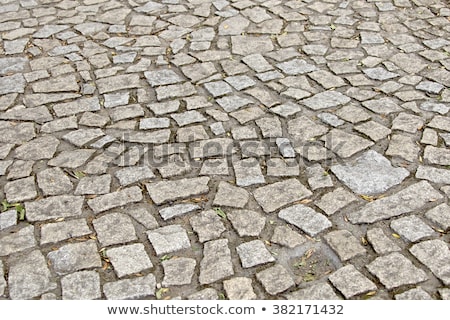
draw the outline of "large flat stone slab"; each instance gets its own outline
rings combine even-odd
[[[147,190],[152,200],[158,205],[166,202],[171,201],[178,199],[182,199],[197,195],[209,192],[208,184],[210,179],[209,177],[199,177],[197,178],[187,178],[179,180],[167,181],[163,181],[151,183],[146,184]]]
[[[411,212],[419,209],[431,201],[441,200],[443,196],[438,192],[426,181],[422,181],[412,185],[393,195],[373,201],[367,204],[360,210],[349,212],[348,217],[352,223],[373,223],[384,219],[388,219],[402,214]]]
[[[396,168],[392,166],[388,159],[375,151],[369,150],[354,161],[345,165],[336,165],[331,167],[331,171],[336,175],[338,179],[356,193],[366,195],[370,195],[382,193],[386,191],[390,188],[401,183],[409,174],[409,171],[404,168]]]

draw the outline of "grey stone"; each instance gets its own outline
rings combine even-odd
[[[34,177],[29,177],[7,182],[4,187],[4,190],[6,198],[9,203],[21,202],[33,199],[37,197],[37,191]]]
[[[140,120],[139,127],[140,130],[149,130],[154,129],[169,128],[170,126],[170,119],[168,118],[146,118]]]
[[[209,139],[209,137],[205,130],[203,126],[199,125],[193,125],[195,126],[184,127],[186,128],[181,128],[177,130],[177,142],[189,142],[198,140],[202,140]]]
[[[154,229],[158,227],[159,225],[152,213],[145,207],[147,206],[143,206],[137,205],[139,206],[132,206],[128,212],[127,213],[138,222],[142,225],[148,230]]]
[[[335,293],[332,287],[327,283],[318,283],[306,288],[295,291],[286,295],[287,299],[292,300],[340,300],[339,296]]]
[[[82,177],[78,183],[77,187],[74,193],[76,195],[95,195],[106,194],[110,192],[111,178],[110,174],[103,174],[105,175],[94,176]]]
[[[339,269],[329,276],[329,279],[336,288],[344,295],[347,300],[353,297],[364,293],[369,291],[373,291],[377,290],[377,286],[373,282],[368,279],[351,264],[343,267]]]
[[[325,141],[325,147],[329,149],[335,153],[342,158],[346,158],[350,157],[356,153],[369,147],[373,145],[374,143],[357,135],[347,133],[347,132],[337,129],[332,129],[328,134],[321,139]]]
[[[70,27],[67,25],[53,25],[47,24],[49,25],[45,25],[32,35],[32,37],[37,38],[47,38],[55,34],[64,30],[68,29]]]
[[[52,280],[52,276],[48,268],[45,258],[39,250],[35,250],[24,256],[15,257],[8,260],[9,269],[8,278],[8,283],[9,297],[13,300],[21,300],[32,299],[52,290],[56,289],[57,285]]]
[[[193,82],[196,83],[202,80],[207,79],[214,75],[218,72],[213,63],[211,62],[203,62],[205,63],[200,63],[192,64],[181,67],[182,72]]]
[[[233,162],[233,167],[235,175],[236,180],[236,184],[241,187],[249,186],[251,185],[264,183],[265,179],[263,175],[260,167],[259,162],[256,158],[249,158],[242,160]]]
[[[204,84],[205,87],[208,92],[214,97],[219,97],[227,94],[232,92],[232,89],[226,82],[222,81],[218,81],[214,82],[209,82]]]
[[[390,188],[401,183],[409,174],[409,171],[403,168],[396,168],[392,166],[388,159],[387,159],[375,151],[369,150],[353,162],[346,165],[336,165],[331,167],[331,170],[337,177],[340,180],[354,192],[359,194],[370,195],[382,193],[386,191]]]
[[[222,281],[223,282],[224,289],[229,300],[252,300],[258,298],[254,292],[252,285],[252,279],[244,277],[237,277]]]
[[[301,235],[287,226],[279,226],[275,227],[274,232],[270,241],[277,244],[291,248],[291,249],[303,244],[306,242],[306,238]]]
[[[237,140],[252,139],[257,139],[258,137],[257,133],[255,128],[250,126],[233,126],[235,127],[231,128],[231,132],[233,139]]]
[[[36,136],[35,132],[35,128],[33,123],[20,123],[13,127],[8,126],[0,130],[0,142],[6,143],[17,144],[21,144],[32,139]]]
[[[91,112],[100,110],[100,104],[97,96],[90,98],[82,98],[69,102],[60,103],[53,105],[53,109],[55,113],[58,117],[62,117],[69,116],[80,113],[92,111]]]
[[[44,123],[53,120],[53,117],[45,106],[39,106],[41,107],[16,108],[8,110],[0,115],[0,119],[10,120],[33,121],[37,123]]]
[[[261,158],[261,157],[270,155],[270,147],[267,141],[256,141],[251,140],[247,141],[243,141],[239,142],[239,145],[242,153],[242,157],[245,158],[250,157]]]
[[[114,107],[128,104],[129,100],[129,92],[118,92],[120,93],[116,93],[104,94],[104,107],[107,108],[112,108]]]
[[[15,150],[15,158],[23,160],[35,160],[51,159],[54,155],[60,143],[58,139],[52,136],[42,136],[44,137],[39,137],[23,144]]]
[[[73,184],[64,172],[59,168],[49,168],[37,173],[36,178],[37,176],[37,182],[39,187],[43,192],[44,195],[58,195],[70,192],[73,188]]]
[[[260,37],[252,36],[247,36],[237,35],[231,37],[232,53],[234,54],[246,56],[251,54],[258,53],[262,54],[268,52],[272,51],[274,48],[273,44],[270,38],[266,36],[258,36]]]
[[[346,261],[351,259],[355,257],[367,253],[366,249],[360,244],[358,240],[353,234],[346,230],[338,230],[330,232],[324,236],[325,239],[330,246],[338,255],[341,261]]]
[[[0,161],[0,175],[6,175],[7,170],[11,165],[15,161],[11,160],[3,160],[5,161]]]
[[[144,72],[144,75],[151,86],[153,87],[178,83],[183,81],[183,79],[171,69],[159,69],[161,70],[150,71]]]
[[[163,267],[164,271],[164,278],[161,284],[166,287],[167,286],[186,285],[191,283],[193,276],[195,271],[196,263],[195,259],[180,257],[176,257],[169,260],[166,260],[161,263]]]
[[[161,204],[165,202],[174,200],[179,199],[187,198],[192,196],[201,194],[206,193],[209,191],[208,183],[210,179],[209,177],[200,177],[196,178],[187,178],[179,180],[169,181],[163,181],[151,183],[146,184],[147,191],[152,199],[156,204]]]
[[[1,143],[0,146],[0,159],[5,159],[7,157],[14,146],[14,144],[6,143],[7,144]],[[8,161],[10,160],[5,160]]]
[[[21,178],[28,177],[31,175],[33,169],[34,161],[30,161],[16,160],[9,168],[7,178],[8,180],[12,180]]]
[[[388,149],[386,151],[386,155],[391,156],[397,156],[402,158],[409,162],[413,162],[417,160],[420,149],[411,137],[404,135],[395,134],[391,138]],[[425,147],[428,148],[429,146]]]
[[[418,90],[424,91],[428,93],[435,94],[439,94],[444,88],[445,87],[441,84],[436,82],[428,81],[421,81],[415,88]]]
[[[213,123],[209,126],[212,132],[217,136],[217,135],[221,135],[226,133],[225,128],[224,128],[222,123],[220,122],[217,122]]]
[[[442,199],[442,195],[438,192],[426,181],[421,181],[410,186],[390,196],[376,200],[367,204],[359,210],[349,213],[348,216],[349,220],[353,223],[372,223],[381,220],[401,215],[419,209],[429,202]]]
[[[377,258],[366,266],[369,271],[378,278],[383,285],[389,290],[402,286],[416,284],[428,280],[426,273],[422,270],[414,266],[411,261],[399,253],[391,253],[391,254]]]
[[[176,205],[159,210],[159,213],[164,220],[168,220],[175,217],[181,216],[187,213],[200,209],[200,206],[199,206],[195,204],[176,204]]]
[[[286,205],[303,199],[312,195],[312,192],[304,186],[296,179],[292,178],[281,182],[276,182],[256,189],[253,194],[258,204],[262,207],[264,211],[269,213],[274,211]]]
[[[111,213],[100,217],[93,220],[93,225],[95,230],[97,234],[97,238],[102,246],[108,246],[116,244],[125,243],[130,241],[137,240],[135,230],[131,218],[124,214],[120,213]]]
[[[382,98],[378,99],[368,100],[361,103],[366,108],[376,113],[387,115],[388,114],[397,112],[404,111],[401,107],[390,98]]]
[[[234,210],[227,213],[227,217],[231,222],[234,228],[238,233],[240,237],[249,236],[259,236],[263,229],[264,229],[266,220],[264,216],[255,211],[249,210]]]
[[[224,80],[228,83],[234,88],[239,91],[253,86],[257,83],[249,77],[244,75],[239,75],[241,76],[233,76],[225,78]]]
[[[171,133],[170,129],[160,129],[162,130],[157,130],[149,132],[135,131],[131,131],[124,135],[123,132],[119,131],[113,134],[113,136],[124,141],[136,143],[149,144],[157,144],[168,143]]]
[[[141,167],[128,167],[115,172],[115,175],[119,182],[122,186],[127,186],[142,180],[151,179],[155,177],[155,176],[151,169],[147,166],[143,166]]]
[[[422,300],[433,300],[433,298],[425,291],[422,288],[418,287],[419,288],[414,288],[404,292],[400,294],[396,294],[395,297],[396,300],[417,300],[415,301]]]
[[[337,212],[351,203],[357,201],[356,196],[350,192],[342,188],[338,188],[333,191],[326,194],[321,197],[320,200],[315,202],[316,206],[323,210],[329,216]]]
[[[85,164],[88,159],[95,153],[95,150],[87,149],[77,149],[79,150],[67,151],[63,151],[49,161],[48,164],[50,166],[66,168],[74,169],[79,167]]]
[[[391,228],[401,236],[411,242],[416,242],[426,237],[431,237],[429,236],[435,235],[433,229],[427,225],[419,218],[415,215],[411,215],[413,216],[408,216],[404,217],[394,220],[390,223]]]
[[[14,233],[7,233],[0,238],[0,256],[5,256],[25,250],[33,247],[37,244],[34,235],[34,226],[29,225],[18,230]]]
[[[200,284],[210,284],[233,275],[234,274],[233,265],[231,259],[231,253],[229,248],[227,239],[219,239],[204,243],[203,257],[200,263],[200,267],[199,280]]]
[[[293,136],[294,140],[294,146],[296,141],[306,141],[311,140],[316,137],[324,134],[328,132],[328,128],[317,123],[316,123],[309,118],[305,116],[301,116],[289,121],[288,122],[288,133]]]
[[[449,107],[442,103],[427,102],[423,102],[419,107],[421,109],[425,111],[433,112],[438,113],[442,115],[445,115],[450,109],[450,107]]]
[[[197,233],[200,242],[204,242],[215,239],[219,238],[226,229],[219,216],[215,210],[206,210],[196,215],[192,216],[189,220],[193,230]]]
[[[0,231],[16,225],[17,225],[18,215],[17,211],[15,209],[11,209],[3,212],[0,214]]]
[[[182,113],[174,114],[173,113],[172,117],[177,123],[180,127],[188,125],[194,123],[203,122],[207,120],[201,113],[195,110],[191,110],[193,111],[187,111]]]
[[[278,68],[284,73],[288,75],[300,75],[308,73],[316,70],[317,69],[315,66],[308,63],[304,60],[298,59],[294,59],[289,61],[280,63],[275,66]]]
[[[41,221],[53,219],[58,218],[63,218],[76,216],[80,216],[82,213],[82,207],[84,202],[84,198],[79,196],[62,195],[58,196],[54,196],[25,203],[26,215],[28,221]]]
[[[109,121],[109,117],[94,113],[90,112],[85,112],[80,119],[79,124],[91,127],[104,127]]]
[[[125,189],[100,196],[93,199],[88,200],[87,203],[92,210],[96,213],[102,212],[110,209],[126,205],[127,204],[141,201],[143,197],[141,189],[137,186],[126,188]]]
[[[218,33],[220,36],[235,35],[241,35],[246,29],[250,23],[250,21],[240,15],[236,15],[238,16],[231,17],[225,20],[219,25],[218,29]]]
[[[4,277],[3,264],[0,260],[0,297],[3,297],[4,295],[5,289],[7,284],[5,279]]]
[[[378,141],[383,139],[387,137],[391,132],[392,131],[388,128],[382,125],[377,122],[371,120],[371,121],[366,122],[358,125],[354,127],[355,130],[367,136],[374,141]]]
[[[440,288],[442,289],[438,289],[438,291],[440,295],[443,300],[450,300],[450,289],[444,288]]]
[[[102,265],[96,242],[93,240],[89,240],[85,242],[67,244],[54,251],[50,252],[47,256],[51,264],[54,271],[59,275],[63,275],[85,269],[101,267]]]
[[[256,276],[263,286],[266,291],[271,295],[276,295],[280,293],[285,291],[296,284],[294,282],[288,271],[280,264],[275,265],[257,273]]]
[[[402,249],[397,245],[388,237],[385,234],[381,228],[373,228],[367,231],[367,239],[370,243],[374,249],[376,253],[380,255],[384,255],[395,251],[399,251]]]
[[[270,111],[276,114],[285,118],[287,118],[301,111],[302,109],[300,106],[291,102],[287,102],[287,103],[282,104],[271,108]]]
[[[298,176],[300,172],[299,166],[295,159],[285,159],[273,158],[266,161],[267,168],[267,175],[270,176]]]
[[[334,127],[337,127],[342,125],[346,123],[335,115],[330,113],[324,112],[319,114],[316,116],[323,122]]]
[[[200,171],[200,175],[229,175],[229,168],[228,164],[227,159],[208,159],[204,161]]]
[[[363,72],[370,78],[375,80],[384,81],[386,80],[395,78],[399,76],[397,73],[395,73],[388,71],[381,67],[375,67],[377,68],[372,68],[364,69]]]
[[[235,248],[238,254],[243,268],[250,268],[259,265],[275,261],[274,257],[270,253],[267,249],[264,244],[261,240],[253,240],[248,242],[240,244]]]
[[[175,252],[181,250],[190,248],[190,242],[188,238],[186,230],[182,226],[178,225],[170,225],[163,227],[149,231],[147,233],[148,238],[152,245],[157,255],[160,255]]]
[[[233,118],[237,119],[240,124],[244,124],[251,121],[259,118],[264,115],[265,115],[265,112],[259,107],[249,107],[247,108],[232,112],[230,114]]]
[[[420,117],[405,113],[401,113],[393,120],[392,125],[392,130],[399,130],[410,133],[416,133],[417,131],[418,130],[422,128],[424,124],[424,120]]]
[[[447,243],[441,240],[435,239],[421,242],[412,246],[409,250],[420,262],[428,267],[433,273],[433,274],[443,282],[446,287],[450,284],[450,269],[449,271],[450,263],[450,251]]]
[[[190,96],[195,94],[197,92],[194,86],[189,82],[184,82],[186,83],[179,84],[175,84],[171,85],[163,86],[156,88],[157,100],[160,101],[167,99],[170,99]]]
[[[212,288],[206,288],[190,295],[187,298],[190,300],[216,300],[220,297],[219,296],[216,290]]]
[[[133,104],[129,105],[116,107],[111,110],[109,114],[111,118],[112,121],[117,122],[122,120],[131,119],[144,116],[144,109],[138,104]]]
[[[255,53],[244,57],[242,60],[247,65],[256,72],[260,73],[263,72],[268,71],[273,69],[272,65],[259,53]]]
[[[444,184],[450,184],[450,170],[431,167],[429,166],[419,166],[417,169],[416,174],[416,178],[421,179],[427,180],[435,183]]]
[[[62,295],[62,300],[92,300],[101,298],[100,283],[100,278],[99,274],[95,271],[80,271],[65,276],[61,279]]]
[[[430,210],[425,213],[425,217],[431,221],[441,229],[445,231],[449,230],[450,228],[450,206],[444,203],[443,203]]]
[[[256,120],[255,123],[257,124],[261,131],[263,137],[266,138],[281,137],[282,135],[282,130],[281,123],[278,117],[264,117],[266,118],[261,118]]]
[[[124,75],[120,75],[99,79],[96,80],[96,83],[99,93],[102,94],[116,91],[126,89],[138,88],[141,87],[139,76],[138,74],[126,74]]]
[[[78,219],[74,220],[71,220],[52,223],[42,224],[40,233],[41,235],[40,242],[42,244],[55,243],[72,238],[80,237],[91,234],[92,232],[84,219]]]
[[[109,260],[110,260],[115,272],[119,278],[136,273],[140,272],[153,267],[153,265],[148,256],[145,250],[144,245],[140,243],[135,243],[137,244],[133,244],[107,249],[106,254]]]
[[[317,82],[324,88],[328,90],[329,89],[341,87],[346,85],[346,82],[340,77],[335,75],[328,71],[322,70],[318,70],[307,74],[312,79]]]
[[[302,204],[298,204],[279,211],[278,217],[297,227],[312,237],[325,230],[332,226],[331,222],[323,215],[310,208]]]
[[[129,300],[142,298],[155,295],[156,281],[155,277],[152,273],[147,275],[142,277],[131,279],[126,279],[120,280],[113,282],[108,282],[103,285],[103,292],[107,300]]]
[[[81,147],[103,136],[104,134],[102,130],[100,129],[77,129],[79,130],[72,131],[67,134],[66,134],[61,138],[69,142],[78,147]]]
[[[167,161],[168,162],[161,165],[158,165],[158,170],[161,175],[163,178],[167,178],[183,174],[189,172],[192,168],[190,164],[186,161],[179,155],[172,155],[168,157]]]
[[[426,146],[424,152],[424,160],[431,164],[434,164],[446,166],[450,165],[450,151],[446,148],[439,148],[432,146]]]
[[[313,191],[322,188],[331,187],[333,186],[333,182],[329,174],[324,170],[320,164],[314,164],[306,168],[306,172],[308,179],[308,183],[310,187]],[[310,160],[326,159],[327,158],[326,154],[322,158],[321,153],[326,152],[326,148],[315,150],[314,146],[311,147],[308,147],[307,151],[305,151],[309,153],[305,156]],[[303,151],[299,152],[304,156]]]
[[[437,115],[438,116],[433,117],[433,119],[428,123],[428,127],[429,127],[442,130],[445,131],[449,131],[450,123],[450,117],[445,117]]]
[[[69,92],[73,91],[75,92],[79,90],[79,86],[76,79],[75,75],[64,75],[45,80],[41,80],[32,84],[32,88],[35,93],[61,92]]]
[[[8,76],[4,76],[0,78],[0,95],[2,95],[10,93],[24,93],[26,83],[25,79],[22,74],[16,74]]]
[[[249,194],[245,189],[234,186],[226,182],[220,181],[218,187],[217,192],[213,201],[213,205],[218,206],[222,206],[239,208],[243,208],[247,203],[249,199]]]

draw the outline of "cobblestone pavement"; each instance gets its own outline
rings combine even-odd
[[[0,298],[10,299],[450,299],[450,148],[450,7],[445,0],[302,0],[152,0],[0,0],[1,55],[0,60],[0,179],[2,206],[0,217]]]

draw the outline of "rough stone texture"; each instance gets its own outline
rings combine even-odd
[[[337,177],[340,180],[353,191],[358,194],[371,195],[382,193],[386,191],[390,188],[401,183],[409,174],[408,170],[401,168],[396,168],[392,166],[388,159],[387,159],[377,152],[370,150],[365,153],[361,156],[355,159],[354,163],[348,164],[344,166],[340,165],[332,166],[331,170]]]
[[[416,174],[416,178],[421,179],[428,180],[428,181],[440,184],[450,184],[450,170],[428,166],[419,166],[417,169]]]
[[[351,193],[342,188],[338,188],[333,191],[326,194],[318,201],[317,200],[315,204],[329,216],[337,212],[351,203],[358,199]]]
[[[162,209],[159,212],[161,216],[164,220],[166,220],[179,216],[186,214],[193,211],[201,209],[201,207],[195,204],[178,204],[173,206]]]
[[[367,265],[367,269],[378,278],[383,285],[389,290],[402,286],[416,284],[427,280],[428,278],[423,270],[416,267],[404,256],[399,253],[391,253],[391,254],[377,258],[369,264]]]
[[[319,233],[327,229],[333,225],[325,216],[306,206],[301,204],[298,204],[279,211],[278,217],[294,225],[300,229],[304,232],[311,236],[315,236]]]
[[[346,158],[350,157],[356,153],[369,147],[374,143],[357,135],[348,133],[337,129],[332,129],[326,136],[322,138],[325,142],[325,147],[329,149],[335,153],[342,158]]]
[[[232,222],[233,227],[241,237],[248,236],[259,236],[259,235],[265,226],[266,218],[259,213],[255,211],[249,210],[234,210],[226,214],[227,218]]]
[[[110,209],[122,206],[126,204],[134,202],[138,202],[142,200],[142,193],[140,187],[131,187],[122,190],[107,194],[101,196],[87,201],[90,208],[96,213],[102,212]]]
[[[71,217],[76,216],[80,216],[82,213],[82,207],[84,202],[84,198],[79,196],[60,195],[60,196],[49,197],[31,202],[25,202],[26,216],[28,221],[42,221],[51,219]]]
[[[366,253],[366,249],[362,246],[358,240],[353,234],[346,230],[339,230],[327,233],[324,237],[327,242],[331,247],[337,253],[339,257],[342,261],[346,261],[355,257]]]
[[[284,267],[279,264],[277,264],[272,267],[266,269],[256,274],[257,279],[261,282],[264,288],[268,293],[272,295],[276,295],[286,290],[295,285],[295,284],[291,276]]]
[[[168,225],[170,226],[163,227],[149,231],[147,233],[148,238],[152,245],[157,255],[175,252],[184,249],[190,248],[191,245],[186,233],[185,229],[178,225]]]
[[[224,289],[229,300],[252,300],[258,298],[254,292],[252,285],[252,279],[244,277],[236,277],[228,280],[223,280]]]
[[[367,239],[377,253],[381,255],[401,250],[401,248],[397,245],[387,236],[386,235],[381,228],[373,228],[367,231]]]
[[[64,172],[59,168],[50,168],[45,170],[38,173],[37,176],[37,181],[39,188],[43,190],[44,195],[58,195],[66,193],[72,191],[73,185],[68,176],[64,174]]]
[[[52,280],[51,274],[44,257],[39,250],[34,250],[26,255],[9,259],[8,263],[9,265],[8,285],[9,291],[9,295],[12,300],[19,300],[32,299],[52,290],[56,289],[57,285]]]
[[[288,300],[339,300],[339,296],[335,293],[333,289],[329,284],[325,283],[319,283],[309,287],[295,291],[286,295]]]
[[[193,230],[197,233],[200,242],[204,242],[215,239],[219,238],[226,229],[221,220],[221,219],[215,210],[208,210],[200,213],[190,218],[189,220]]]
[[[194,273],[196,265],[196,261],[194,259],[188,258],[179,257],[168,260],[161,262],[164,270],[164,278],[162,282],[162,286],[186,285],[191,283]]]
[[[417,288],[411,289],[400,294],[396,294],[395,297],[396,300],[432,300],[433,298],[425,291],[421,288]]]
[[[306,238],[304,237],[287,226],[277,226],[274,230],[272,237],[270,241],[277,244],[291,248],[291,249],[303,244],[306,242]]]
[[[29,225],[29,226],[22,228],[14,233],[4,235],[3,237],[0,237],[0,256],[5,256],[31,248],[36,245],[36,240],[34,234],[34,226]]]
[[[282,182],[278,182],[256,189],[253,194],[258,204],[262,207],[265,212],[272,212],[286,205],[310,196],[312,193],[305,187],[296,179],[289,179]]]
[[[394,220],[390,223],[391,228],[395,231],[401,236],[411,242],[415,242],[419,240],[433,235],[434,232],[433,229],[423,222],[419,217],[413,215]]]
[[[101,298],[100,283],[100,279],[99,274],[95,271],[80,271],[65,276],[61,279],[62,295],[62,300],[92,300]]]
[[[368,279],[352,265],[346,265],[335,272],[329,276],[329,279],[336,288],[348,299],[366,292],[371,291],[377,290],[377,286],[373,282]]]
[[[242,188],[236,187],[226,182],[221,181],[219,184],[218,189],[213,202],[213,205],[239,208],[243,208],[247,203],[249,199],[249,195],[247,191]]]
[[[137,299],[155,295],[156,280],[153,274],[150,274],[143,277],[136,278],[130,279],[126,279],[113,282],[108,282],[103,285],[103,292],[107,300],[126,300]]]
[[[203,257],[200,263],[200,267],[199,282],[202,284],[208,284],[213,283],[222,279],[233,275],[234,273],[233,265],[231,259],[231,253],[229,248],[227,239],[220,239],[207,242],[204,244]]]
[[[54,243],[75,237],[80,237],[91,234],[92,232],[84,219],[78,219],[74,220],[64,221],[59,222],[44,224],[41,228],[41,235],[40,242],[41,244]]]
[[[349,213],[348,217],[352,223],[369,223],[393,217],[419,209],[429,202],[441,199],[442,195],[435,190],[427,181],[421,181],[406,188],[393,195],[379,199],[367,204],[360,210]]]
[[[50,252],[47,257],[51,263],[53,269],[57,274],[62,275],[85,269],[101,267],[102,265],[96,242],[92,240],[87,240],[89,241],[79,243],[67,244],[54,251]]]
[[[157,204],[161,204],[168,201],[175,200],[181,198],[187,198],[192,196],[201,194],[205,193],[209,191],[208,183],[210,179],[209,177],[198,177],[200,178],[183,179],[175,181],[165,181],[150,183],[146,184],[147,190],[152,200]]]
[[[444,203],[443,203],[430,210],[425,213],[425,217],[429,220],[439,228],[445,231],[447,231],[450,227],[450,206]]]
[[[108,246],[116,244],[124,243],[135,240],[137,239],[134,227],[131,218],[124,214],[120,213],[111,213],[102,216],[93,220],[93,225],[96,232],[99,241],[102,246]]]
[[[410,251],[418,260],[429,268],[437,278],[439,278],[447,287],[450,283],[450,263],[449,265],[450,257],[450,251],[447,243],[441,240],[436,239],[434,240],[429,240],[416,244],[410,248]]]
[[[270,253],[267,249],[264,244],[261,240],[254,240],[249,242],[243,243],[236,247],[236,250],[238,254],[243,268],[248,268],[253,267],[257,265],[263,264],[275,261],[274,257]]]
[[[140,272],[153,267],[153,265],[148,256],[146,252],[143,244],[138,243],[134,244],[107,249],[106,254],[110,260],[115,272],[119,278],[124,276],[129,275]]]

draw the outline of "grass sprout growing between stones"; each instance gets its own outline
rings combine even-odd
[[[16,211],[18,215],[18,219],[21,221],[24,221],[25,219],[25,208],[22,204],[18,203],[9,203],[6,199],[1,202],[1,211],[4,212],[12,208],[14,208]]]

